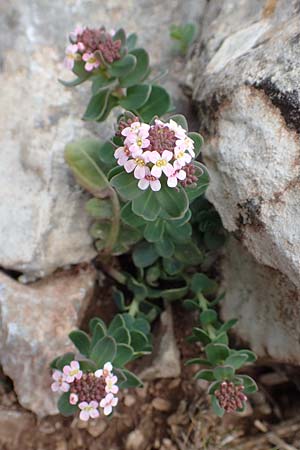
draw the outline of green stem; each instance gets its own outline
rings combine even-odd
[[[202,293],[198,293],[197,296],[200,305],[203,311],[206,311],[208,308],[208,302],[204,296],[203,297]],[[213,339],[216,337],[216,331],[215,327],[211,324],[206,324],[208,325],[205,325],[206,330],[210,338]]]
[[[127,279],[125,275],[124,275],[116,269],[112,267],[108,266],[107,266],[102,263],[101,266],[104,272],[120,284],[125,285],[126,285]]]
[[[129,308],[128,312],[133,318],[138,313],[139,309],[139,303],[137,298],[135,297],[134,297]]]

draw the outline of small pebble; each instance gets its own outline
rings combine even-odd
[[[103,421],[105,420],[98,419],[98,420],[89,421],[87,430],[90,435],[95,438],[98,437],[106,430],[107,426],[107,422]]]
[[[139,430],[138,429],[133,431],[128,435],[126,442],[126,449],[129,450],[141,450],[143,447],[144,449],[145,441],[145,437],[143,433]]]
[[[170,411],[171,407],[171,403],[167,400],[158,397],[158,398],[153,399],[152,404],[152,405],[156,410],[164,412]]]
[[[125,406],[130,407],[134,405],[136,401],[135,397],[131,395],[126,395],[124,399],[124,402]]]

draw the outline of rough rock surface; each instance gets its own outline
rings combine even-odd
[[[157,334],[154,345],[154,350],[152,362],[138,375],[144,380],[153,380],[159,378],[175,378],[179,377],[181,372],[180,353],[176,343],[174,332],[172,312],[170,305],[166,305],[166,310],[160,315],[160,328]]]
[[[96,134],[104,138],[112,134],[112,123],[95,127],[82,123],[80,119],[88,98],[88,87],[84,86],[69,90],[58,83],[56,78],[72,78],[68,72],[62,70],[62,61],[68,33],[79,23],[95,26],[103,24],[110,28],[124,27],[130,32],[137,31],[141,37],[140,41],[151,53],[151,59],[154,64],[160,63],[160,68],[170,68],[167,88],[172,88],[176,98],[179,91],[176,76],[182,69],[184,62],[171,56],[168,29],[171,23],[182,23],[195,18],[200,14],[203,1],[188,0],[184,3],[177,0],[168,1],[144,0],[93,2],[70,0],[63,2],[59,0],[47,1],[33,0],[25,4],[22,0],[0,4],[0,38],[1,68],[0,79],[2,88],[0,119],[0,139],[2,151],[0,157],[0,177],[1,181],[0,200],[0,266],[41,276],[54,271],[57,267],[89,260],[95,254],[88,231],[89,221],[84,211],[85,197],[77,187],[63,160],[63,150],[66,143],[83,135]]]
[[[247,278],[247,287],[252,283],[251,294],[241,310],[242,324],[239,329],[245,337],[253,343],[260,353],[280,359],[286,354],[286,358],[300,364],[300,349],[296,346],[286,353],[293,335],[287,332],[289,327],[297,327],[297,322],[293,320],[300,312],[298,297],[300,286],[300,70],[300,35],[299,31],[300,11],[299,1],[271,0],[226,0],[222,2],[211,0],[205,11],[197,48],[190,64],[188,81],[201,118],[201,127],[207,136],[204,157],[211,175],[208,197],[220,213],[224,226],[238,237],[240,244],[235,246],[236,257],[240,259],[240,279],[233,276],[235,268],[229,268],[226,273],[228,290],[225,311],[232,312],[237,306],[238,291],[244,298],[249,292],[247,288],[242,290],[241,279]],[[288,306],[278,313],[279,298],[274,289],[279,283],[283,298],[285,292],[289,292]],[[281,340],[269,333],[273,318],[281,331]],[[246,247],[253,258],[244,259],[242,245]],[[250,334],[249,324],[255,319],[257,329]],[[289,313],[290,309],[294,311],[294,317]]]
[[[68,333],[79,324],[92,296],[96,277],[96,271],[89,267],[83,270],[69,271],[58,273],[33,284],[25,286],[17,282],[0,272],[0,360],[4,373],[12,379],[20,404],[40,416],[57,413],[56,400],[50,390],[51,376],[50,378],[49,364],[59,353],[63,353],[73,348],[68,338]]]

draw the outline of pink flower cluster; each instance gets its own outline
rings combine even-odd
[[[69,37],[71,44],[67,46],[64,62],[65,66],[69,69],[72,70],[76,61],[84,61],[84,67],[87,72],[91,72],[101,66],[104,61],[110,64],[116,60],[120,59],[120,55],[119,51],[121,47],[121,41],[112,39],[114,32],[107,32],[104,28],[94,29],[84,28],[78,25],[73,32],[71,32]]]
[[[221,384],[220,389],[215,391],[215,395],[220,405],[225,411],[230,413],[243,408],[244,403],[247,399],[246,395],[243,393],[244,389],[244,385],[234,385],[234,383],[227,381],[223,381]]]
[[[160,120],[156,119],[154,124],[150,125],[136,121],[132,122],[129,126],[122,129],[121,134],[124,138],[124,142],[123,146],[117,148],[114,155],[117,160],[118,165],[123,166],[127,173],[133,173],[133,176],[138,180],[138,187],[142,190],[151,189],[158,192],[161,188],[161,179],[165,176],[168,187],[175,188],[179,182],[183,182],[186,178],[187,174],[185,168],[195,156],[194,149],[194,142],[187,134],[186,130],[173,120],[165,123]]]
[[[105,363],[103,369],[98,370],[93,373],[84,374],[80,369],[80,365],[78,361],[71,361],[70,364],[63,367],[63,371],[55,370],[52,375],[53,381],[51,388],[53,392],[70,392],[69,401],[71,405],[77,405],[81,411],[79,416],[81,420],[86,421],[90,418],[95,418],[99,417],[99,408],[102,408],[104,415],[110,415],[118,402],[118,398],[114,396],[119,390],[117,384],[118,378],[112,372],[113,368],[110,362]]]

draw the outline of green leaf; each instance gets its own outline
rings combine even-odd
[[[226,332],[223,332],[219,334],[213,339],[213,343],[219,343],[223,344],[228,345],[229,341],[228,336]]]
[[[72,80],[68,81],[62,80],[63,79],[58,79],[58,80],[63,86],[68,87],[74,87],[81,84],[89,78],[89,76],[88,76],[84,78],[82,78],[78,77]]]
[[[212,399],[212,407],[214,412],[218,417],[222,417],[224,415],[225,411],[224,409],[220,407],[219,403],[216,397],[213,394]]]
[[[116,189],[120,196],[124,200],[132,200],[142,195],[143,191],[139,189],[137,185],[137,181],[132,175],[127,173],[124,171],[112,177],[110,182],[112,186]]]
[[[127,380],[123,382],[119,385],[121,389],[137,387],[142,387],[143,385],[142,381],[136,376],[131,372],[125,369],[122,369],[122,373],[125,375],[126,379]]]
[[[242,354],[247,355],[247,363],[252,363],[256,361],[257,359],[257,358],[254,352],[253,352],[249,350],[245,350],[243,349],[238,351],[238,354]]]
[[[209,309],[207,309],[200,314],[200,320],[202,325],[207,325],[216,322],[216,321],[218,318],[218,316],[215,310]]]
[[[110,334],[113,336],[117,343],[123,344],[130,344],[130,336],[129,332],[126,327],[121,327],[115,330]]]
[[[163,186],[161,190],[156,193],[156,197],[161,207],[162,212],[165,218],[170,217],[176,219],[183,218],[185,214],[188,209],[189,205],[187,196],[183,188],[181,186],[178,190],[169,188],[170,187]]]
[[[109,219],[112,217],[113,213],[111,201],[110,199],[102,199],[92,198],[86,203],[85,208],[86,210],[92,217],[100,219]]]
[[[92,334],[94,333],[96,328],[97,324],[99,324],[101,325],[103,330],[104,330],[104,334],[106,334],[106,326],[105,322],[101,319],[97,317],[93,317],[89,322],[89,328]]]
[[[207,358],[211,363],[215,365],[217,364],[221,364],[226,360],[230,353],[229,349],[226,345],[222,344],[218,344],[212,343],[206,346],[205,351]]]
[[[103,143],[99,149],[99,151],[98,155],[101,162],[110,167],[116,164],[116,160],[114,156],[114,153],[116,148],[111,141],[107,141]]]
[[[83,120],[88,121],[96,121],[100,119],[104,114],[106,109],[109,95],[110,91],[109,89],[104,89],[97,94],[91,97],[86,110],[83,116]]]
[[[209,336],[205,331],[200,328],[194,327],[193,330],[193,335],[200,341],[205,345],[209,344],[211,341],[210,337]]]
[[[142,318],[138,318],[136,319],[135,319],[132,326],[134,330],[140,331],[141,332],[145,335],[149,334],[150,332],[150,325],[148,321],[146,319]]]
[[[200,358],[194,358],[187,360],[185,363],[186,366],[191,365],[198,364],[200,365],[211,366],[211,364],[208,360]]]
[[[127,54],[121,59],[113,62],[110,66],[108,70],[108,72],[111,76],[116,77],[126,77],[126,75],[133,71],[136,66],[137,62],[137,60],[135,56],[131,54]]]
[[[153,85],[152,88],[151,93],[146,103],[142,107],[137,110],[139,115],[144,121],[148,123],[152,120],[155,115],[160,117],[167,113],[170,107],[171,103],[170,95],[168,93],[163,87],[157,85]],[[174,190],[173,188],[169,190]]]
[[[238,369],[242,367],[246,362],[248,358],[249,357],[245,354],[233,353],[225,360],[225,365],[227,365],[231,366],[235,369]]]
[[[198,302],[199,301],[197,301],[193,299],[185,299],[183,303],[184,308],[188,310],[200,310],[201,308]]]
[[[99,341],[98,341],[94,347],[91,352],[90,357],[96,364],[98,368],[99,368],[103,367],[106,362],[111,361],[114,359],[116,352],[116,343],[114,339],[110,336],[105,336]]]
[[[196,168],[196,174],[198,177],[198,179],[194,187],[194,184],[190,186],[186,187],[186,192],[188,196],[190,203],[198,197],[203,194],[204,194],[209,184],[209,175],[207,170],[205,166],[200,163],[194,160],[193,164]]]
[[[134,214],[131,207],[131,202],[128,202],[122,207],[121,212],[121,217],[122,221],[126,223],[128,225],[134,227],[140,227],[144,225],[145,223],[144,219]]]
[[[120,99],[119,104],[125,109],[130,110],[134,110],[141,107],[146,103],[149,98],[152,89],[151,85],[142,84],[138,84],[127,89],[126,97]]]
[[[147,267],[151,265],[157,260],[159,256],[156,250],[154,245],[147,242],[140,242],[134,249],[132,255],[133,261],[136,266],[142,268]]]
[[[203,260],[203,255],[200,250],[193,241],[188,241],[184,243],[177,243],[175,249],[174,256],[175,254],[176,259],[185,264],[190,266],[200,264]]]
[[[172,116],[168,118],[169,122],[171,120],[175,121],[177,124],[181,126],[184,130],[188,131],[188,124],[186,119],[184,115],[180,114],[177,114]]]
[[[256,382],[250,377],[247,375],[238,375],[236,378],[236,380],[242,384],[243,384],[244,388],[244,393],[246,394],[250,394],[256,392],[258,389]]]
[[[127,309],[125,302],[125,298],[123,292],[119,290],[115,289],[113,291],[113,299],[116,304],[118,308],[121,312],[126,311]]]
[[[227,331],[233,327],[235,326],[238,321],[238,319],[232,319],[230,320],[225,323],[220,327],[219,332],[222,332]]]
[[[94,328],[93,331],[91,346],[90,348],[93,349],[97,342],[101,340],[106,334],[107,330],[106,329],[101,322],[98,322]]]
[[[208,381],[213,381],[215,380],[214,373],[212,370],[203,369],[203,370],[198,371],[194,376],[195,379],[202,379]]]
[[[71,405],[69,400],[70,394],[70,392],[65,392],[67,393],[62,394],[58,401],[58,409],[61,414],[66,417],[70,416],[76,413],[78,409],[78,406],[74,405]]]
[[[133,348],[126,344],[117,344],[117,350],[116,355],[113,361],[113,365],[116,367],[122,367],[133,359],[133,357],[134,353]]]
[[[133,277],[132,276],[128,276],[127,286],[134,294],[134,296],[141,298],[145,298],[147,295],[147,288],[144,283],[142,280],[142,282],[138,281]]]
[[[183,268],[183,264],[176,260],[171,258],[164,258],[163,261],[163,268],[167,274],[168,274],[172,276],[177,274],[181,272]]]
[[[215,280],[212,280],[202,273],[197,273],[195,274],[194,274],[192,279],[191,286],[192,291],[197,294],[199,293],[203,293],[206,295],[214,293],[218,288],[218,285]]]
[[[145,239],[149,242],[157,242],[161,240],[164,232],[164,223],[162,220],[158,219],[156,221],[150,222],[146,225],[146,227],[144,231],[144,235]]]
[[[97,197],[106,197],[108,190],[110,187],[107,179],[97,163],[99,149],[101,146],[101,142],[93,139],[82,139],[68,144],[65,149],[65,159],[73,173],[78,183],[85,189]]]
[[[57,364],[58,360],[59,362],[60,356],[59,356],[55,358],[51,361],[51,362],[49,366],[50,366],[51,369],[58,369]]]
[[[134,331],[130,331],[131,340],[130,344],[132,348],[133,346],[134,352],[140,353],[138,352],[143,352],[145,348],[148,344],[148,340],[147,338],[141,331],[133,330]]]
[[[143,48],[138,48],[130,51],[130,55],[133,55],[136,59],[136,65],[133,71],[126,76],[122,76],[120,79],[120,87],[130,87],[136,85],[145,79],[148,72],[149,66],[149,58],[148,54]]]
[[[93,372],[97,370],[97,366],[96,365],[93,361],[87,358],[88,359],[80,359],[79,361],[80,365],[80,369],[84,372]]]
[[[104,76],[105,75],[100,74],[92,78],[92,95],[94,96],[100,92],[116,82],[116,80],[111,78],[109,79]]]
[[[126,327],[125,321],[122,314],[116,314],[110,323],[109,327],[108,328],[108,334],[110,334],[110,335],[116,330],[121,327]]]
[[[187,133],[187,136],[193,140],[194,144],[195,159],[199,155],[200,151],[201,148],[203,144],[203,140],[202,136],[198,133],[194,132],[189,132],[191,133]]]
[[[208,390],[208,394],[210,395],[214,395],[215,391],[220,389],[221,383],[220,381],[216,381],[210,385]]]
[[[188,287],[186,286],[178,288],[166,289],[161,291],[161,296],[164,300],[169,301],[174,301],[182,299],[187,293],[188,291]]]
[[[135,48],[138,38],[137,34],[135,33],[131,33],[127,38],[127,40],[126,45],[129,52],[133,50]]]
[[[132,204],[132,209],[133,213],[147,221],[155,221],[157,218],[160,211],[160,207],[155,194],[150,188],[145,191],[143,191],[141,195],[133,199]]]
[[[173,243],[169,237],[164,236],[164,238],[160,241],[156,243],[155,244],[155,248],[158,255],[165,258],[169,258],[172,257],[175,248]]]
[[[233,367],[229,365],[223,365],[225,366],[220,366],[216,367],[213,371],[215,379],[219,381],[226,380],[231,380],[234,375],[235,372]]]
[[[90,347],[91,342],[89,337],[84,331],[80,330],[75,330],[71,332],[70,331],[69,337],[70,339],[82,355],[87,356],[89,355]]]
[[[57,369],[62,371],[64,366],[67,365],[69,365],[71,361],[73,361],[75,357],[75,355],[73,352],[70,352],[66,353],[60,357],[59,358],[56,363],[56,365]]]
[[[115,41],[120,40],[123,47],[126,43],[126,34],[124,29],[122,28],[121,28],[117,30],[113,37],[113,41]]]
[[[167,232],[172,238],[175,242],[177,242],[181,243],[190,240],[192,233],[192,227],[190,223],[186,223],[180,226],[168,222],[166,226],[166,230]]]
[[[107,102],[103,115],[97,119],[98,122],[102,122],[106,120],[108,117],[111,111],[114,107],[118,106],[119,100],[116,96],[109,94]]]

